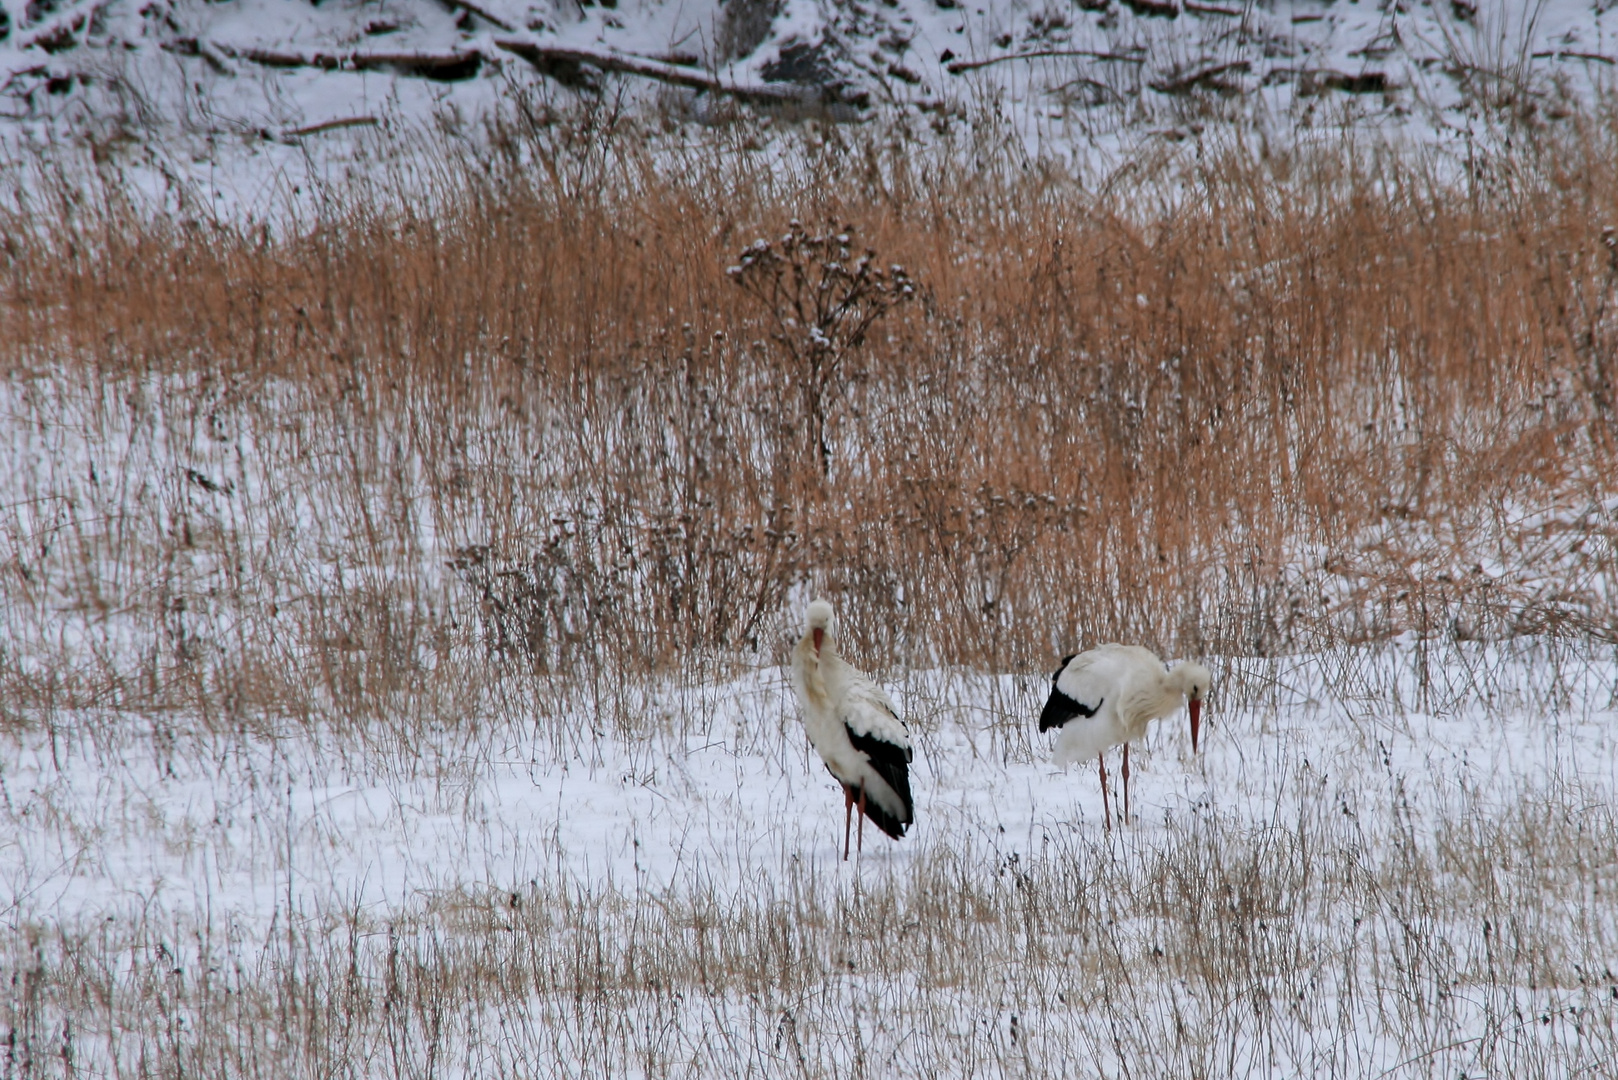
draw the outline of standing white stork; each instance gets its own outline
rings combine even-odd
[[[859,837],[863,848],[863,822],[867,816],[884,832],[898,840],[915,818],[907,768],[914,755],[906,728],[888,694],[869,677],[844,661],[838,654],[831,604],[819,599],[808,606],[805,632],[792,650],[793,683],[802,709],[804,726],[810,742],[845,793],[845,862],[848,856],[850,818],[856,802],[861,813]]]
[[[1112,827],[1103,754],[1110,746],[1123,746],[1124,821],[1129,819],[1129,743],[1143,736],[1150,721],[1171,715],[1185,698],[1188,703],[1193,754],[1197,749],[1201,703],[1212,678],[1207,668],[1195,662],[1180,662],[1170,669],[1146,648],[1107,643],[1089,651],[1064,657],[1053,679],[1053,688],[1040,717],[1039,731],[1062,728],[1055,750],[1055,763],[1062,766],[1096,755],[1100,772],[1106,827]]]

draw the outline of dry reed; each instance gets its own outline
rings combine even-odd
[[[1604,136],[1443,181],[1441,168],[1347,149],[1262,157],[1241,146],[1188,154],[1092,185],[1002,161],[980,172],[910,146],[826,131],[765,159],[721,148],[652,153],[632,122],[592,115],[571,126],[543,116],[500,129],[490,161],[433,179],[419,203],[339,200],[322,220],[280,231],[151,218],[123,203],[36,199],[33,218],[7,218],[0,295],[13,438],[3,522],[11,641],[0,674],[13,709],[91,702],[270,700],[312,711],[311,682],[347,703],[434,681],[426,668],[498,659],[535,672],[676,665],[717,650],[775,655],[783,604],[800,587],[839,597],[857,650],[871,662],[1039,670],[1072,645],[1126,637],[1180,652],[1263,654],[1416,633],[1487,640],[1550,633],[1612,640],[1615,179]],[[791,219],[852,232],[852,251],[905,267],[921,298],[824,347],[838,366],[811,394],[789,313],[726,276],[744,246],[780,237]]]

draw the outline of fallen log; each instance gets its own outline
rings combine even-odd
[[[1618,64],[1615,59],[1601,54],[1584,51],[1561,50],[1557,51],[1544,51],[1534,52],[1530,55],[1535,59],[1552,59],[1563,60],[1572,59],[1603,63],[1610,66]]]
[[[440,52],[387,52],[278,49],[199,42],[199,46],[206,44],[223,55],[266,66],[286,68],[313,68],[330,71],[391,69],[444,81],[455,81],[475,75],[483,60],[483,53],[478,48]]]
[[[214,47],[193,37],[177,37],[160,43],[161,50],[181,56],[199,57],[209,64],[218,74],[229,76],[233,76],[237,73],[234,64]]]
[[[809,104],[825,102],[829,94],[821,89],[790,84],[745,84],[695,68],[665,62],[611,50],[547,44],[526,38],[503,37],[494,39],[495,45],[523,59],[543,71],[550,72],[561,66],[590,65],[602,71],[634,75],[701,91],[724,94],[746,101],[780,104]]]
[[[350,61],[355,70],[367,70],[389,68],[420,74],[426,77],[454,81],[470,77],[478,71],[484,58],[480,50],[471,49],[443,53],[369,52],[352,54]]]
[[[509,33],[515,31],[516,27],[498,17],[486,9],[467,0],[441,0],[448,8],[463,10],[480,18],[501,30]]]
[[[550,44],[523,37],[498,37],[492,44],[526,61],[539,70],[567,81],[568,75],[586,65],[604,72],[628,74],[757,103],[807,105],[841,103],[860,105],[860,100],[843,95],[834,87],[817,87],[786,83],[743,83],[699,69],[612,50]],[[305,50],[232,45],[216,42],[202,43],[224,55],[265,66],[289,68],[307,67],[331,71],[389,68],[436,79],[450,80],[470,77],[487,56],[477,47],[445,52],[386,52]]]
[[[1385,72],[1371,71],[1353,74],[1327,69],[1298,70],[1294,69],[1276,69],[1266,76],[1266,81],[1280,81],[1289,75],[1299,79],[1298,94],[1303,97],[1318,96],[1333,90],[1355,95],[1387,93],[1392,87]]]
[[[1138,16],[1177,19],[1180,13],[1178,6],[1174,3],[1161,0],[1122,0],[1122,3]]]
[[[367,115],[336,119],[287,130],[282,133],[282,140],[290,140],[326,132],[361,126],[374,126],[378,124],[377,117]]]

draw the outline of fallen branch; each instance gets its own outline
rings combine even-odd
[[[726,94],[742,100],[781,104],[809,104],[842,101],[859,105],[855,99],[838,97],[836,89],[784,84],[744,84],[695,68],[610,50],[546,44],[524,37],[496,37],[494,45],[529,62],[541,71],[554,75],[586,65],[604,71],[634,75],[701,91]],[[267,66],[290,68],[315,68],[329,71],[392,68],[437,79],[457,79],[472,76],[487,55],[477,47],[448,52],[379,52],[276,49],[215,43],[209,46],[224,55]]]
[[[1098,80],[1086,77],[1080,76],[1069,80],[1048,93],[1053,94],[1065,94],[1068,89],[1076,85],[1083,85],[1106,95],[1118,102],[1123,102],[1127,100],[1119,91]]]
[[[1574,59],[1597,62],[1609,65],[1618,65],[1618,60],[1604,55],[1587,52],[1564,50],[1560,51],[1549,51],[1535,52],[1530,55],[1535,59],[1555,59],[1559,60]]]
[[[1145,63],[1145,57],[1125,54],[1105,53],[1086,50],[1056,50],[1037,50],[972,61],[952,61],[946,65],[946,69],[950,74],[957,75],[999,63],[1008,61],[1055,57],[1082,57],[1102,61],[1136,63]]]
[[[159,47],[164,51],[183,56],[201,58],[219,74],[232,76],[237,73],[233,64],[216,48],[210,44],[192,37],[179,37],[162,42]]]
[[[1375,71],[1354,75],[1338,72],[1328,72],[1321,78],[1320,83],[1324,88],[1354,94],[1384,93],[1390,88],[1385,72]]]
[[[95,3],[63,13],[46,25],[34,28],[27,37],[19,38],[17,45],[19,51],[38,48],[51,55],[78,45],[78,33],[85,30],[103,7],[103,3]]]
[[[375,126],[378,122],[376,117],[368,115],[331,120],[282,132],[283,139],[293,139],[340,129],[362,126]]]
[[[1223,75],[1230,72],[1248,72],[1251,66],[1247,60],[1241,60],[1196,70],[1185,75],[1172,79],[1156,81],[1149,84],[1151,88],[1161,93],[1172,95],[1183,94],[1202,86],[1221,86],[1218,80]]]
[[[518,56],[544,71],[559,65],[590,65],[604,71],[635,75],[702,91],[727,94],[739,99],[775,103],[805,104],[825,100],[822,92],[816,89],[786,84],[743,84],[696,69],[610,50],[599,50],[569,46],[548,45],[524,38],[498,38],[493,42],[499,47]]]
[[[445,5],[453,9],[461,9],[487,22],[505,32],[510,33],[517,31],[515,27],[491,13],[482,7],[467,0],[441,0]]]
[[[1321,95],[1331,90],[1352,94],[1386,93],[1397,88],[1382,70],[1351,74],[1330,69],[1277,67],[1267,72],[1261,81],[1260,86],[1269,86],[1293,80],[1298,81],[1298,94],[1305,97]]]
[[[269,49],[256,47],[237,47],[213,42],[210,46],[225,55],[266,66],[289,68],[309,67],[325,70],[351,70],[358,71],[391,68],[436,79],[455,80],[469,77],[475,74],[483,59],[483,53],[476,49],[441,52],[334,52]],[[199,51],[207,43],[199,42]]]
[[[222,75],[233,76],[237,74],[235,66],[216,48],[211,43],[199,40],[196,44],[196,53],[217,72]]]
[[[1136,16],[1157,17],[1172,19],[1176,19],[1180,13],[1178,6],[1174,3],[1161,0],[1121,0]]]
[[[216,48],[224,55],[266,66],[288,68],[311,67],[327,70],[334,70],[342,67],[344,55],[318,52],[295,52],[253,47],[236,48],[232,46],[216,43]]]
[[[441,53],[354,53],[348,60],[355,70],[366,70],[382,68],[393,68],[415,72],[432,77],[461,78],[474,74],[484,59],[481,50],[471,49]],[[465,73],[450,76],[452,71]]]

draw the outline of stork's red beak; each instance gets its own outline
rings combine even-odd
[[[823,628],[817,627],[812,630],[812,636],[814,648],[818,656],[821,650],[825,631]]]
[[[1201,699],[1193,698],[1188,701],[1191,738],[1194,754],[1197,753],[1200,723]]]

